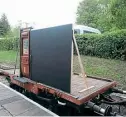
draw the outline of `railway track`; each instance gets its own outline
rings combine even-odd
[[[0,76],[0,82],[8,86],[9,86],[9,82],[7,80],[5,76],[1,75]]]

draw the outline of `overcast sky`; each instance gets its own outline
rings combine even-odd
[[[57,25],[61,24],[74,23],[76,20],[76,13],[77,7],[79,3],[82,0],[0,0],[0,16],[3,12],[4,13],[6,14],[11,25],[16,25],[19,20],[21,20],[24,22],[35,23],[35,25],[39,27],[43,27]]]

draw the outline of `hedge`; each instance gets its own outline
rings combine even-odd
[[[0,51],[5,51],[12,50],[16,50],[18,48],[19,42],[18,44],[19,40],[18,38],[12,38],[10,39],[0,39]]]
[[[76,35],[76,37],[77,41],[80,53],[80,54],[85,55],[95,56],[99,57],[108,58],[117,59],[126,60],[126,29],[124,29],[117,31],[108,33],[100,34],[92,34]],[[7,50],[16,50],[18,46],[19,39],[15,38],[14,39],[10,38],[12,39],[0,39],[0,51]]]
[[[108,58],[117,59],[126,60],[126,29],[121,29],[123,30],[120,30],[108,33],[100,34],[92,34],[76,35],[76,37],[77,41],[80,52],[80,54],[85,55],[95,56],[99,57]]]

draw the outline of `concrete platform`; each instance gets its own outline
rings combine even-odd
[[[47,109],[35,102],[31,100],[25,96],[21,94],[16,91],[5,85],[0,82],[0,116],[57,116],[57,115]]]

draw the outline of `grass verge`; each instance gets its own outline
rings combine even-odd
[[[126,90],[126,61],[114,60],[101,58],[86,56],[81,56],[84,67],[87,75],[93,76],[106,78],[114,80],[118,82],[119,82],[119,88],[122,88]],[[11,64],[15,63],[16,55],[16,51],[0,51],[0,63],[4,63]],[[77,57],[78,56],[74,56],[74,65],[73,63],[74,67],[73,68],[74,72],[80,72],[80,70]],[[19,59],[18,60],[19,62]]]
[[[106,78],[114,80],[120,83],[118,85],[119,87],[120,88],[126,89],[126,61],[114,60],[101,58],[86,56],[81,56],[82,61],[87,75],[93,76]],[[74,72],[80,72],[79,64],[78,63],[77,56],[74,56]]]
[[[14,63],[16,58],[16,51],[0,51],[0,63]]]

